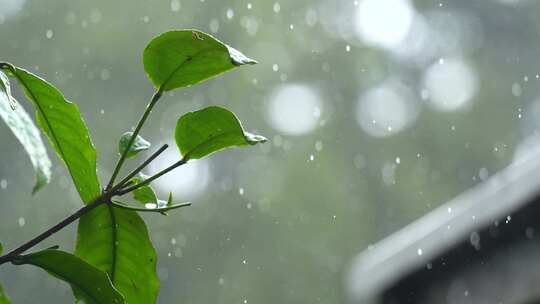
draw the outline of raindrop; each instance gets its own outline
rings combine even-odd
[[[396,157],[395,160],[396,164],[400,164],[401,162],[401,161],[400,157]]]
[[[25,225],[25,218],[23,217],[19,217],[18,220],[18,224],[21,228],[22,227]]]
[[[345,50],[347,51],[345,52],[350,52],[351,48],[351,46],[350,45],[346,45]]]
[[[222,277],[221,276],[218,280],[218,284],[220,285],[224,285],[225,281],[226,280]]]
[[[323,149],[323,145],[322,141],[316,141],[315,146],[316,151],[321,151]]]
[[[310,161],[314,161],[314,156],[312,153],[309,157],[309,159]]]
[[[248,262],[244,259],[243,261],[242,259],[242,264],[246,265],[247,263]]]
[[[233,9],[229,8],[228,10],[227,8],[226,15],[227,19],[231,20],[234,16],[234,12]]]
[[[8,184],[6,179],[1,179],[0,182],[0,187],[1,189],[5,189],[7,188],[7,184]]]
[[[48,29],[46,32],[46,37],[47,39],[51,39],[53,37],[54,33],[51,29]]]
[[[172,0],[170,4],[171,11],[176,12],[178,12],[181,8],[181,4],[179,0]]]
[[[100,73],[100,78],[105,81],[109,79],[110,77],[110,71],[107,69],[102,69]]]
[[[148,16],[144,16],[143,18],[143,22],[146,23],[148,23],[150,21],[150,17]]]
[[[448,207],[447,210],[448,213],[452,213],[452,208],[450,207]]]
[[[418,248],[417,251],[417,255],[419,256],[423,255],[423,250],[420,248]]]
[[[480,235],[476,232],[472,232],[474,233],[471,233],[469,240],[471,244],[476,250],[480,250],[481,247],[480,242]]]
[[[316,10],[310,8],[306,11],[305,20],[306,24],[310,27],[311,27],[315,26],[318,20],[318,15]]]
[[[101,108],[100,113],[102,116],[105,112],[105,110],[103,109],[102,110]]]
[[[239,191],[239,195],[244,195],[244,188],[240,187],[238,193]]]
[[[363,154],[359,154],[354,157],[353,162],[356,168],[359,169],[363,169],[366,167],[367,163],[365,156],[361,155]]]
[[[273,64],[272,69],[275,73],[276,72],[279,71],[279,67],[278,64]]]
[[[210,22],[209,27],[211,32],[213,33],[217,33],[219,29],[219,21],[216,19],[212,19]]]
[[[396,184],[395,176],[395,172],[396,166],[392,163],[388,162],[383,165],[383,166],[381,170],[382,179],[385,185],[389,186],[392,185]]]
[[[511,220],[511,216],[507,216],[505,222],[507,224],[509,224]]]
[[[252,4],[250,3],[247,4],[247,9],[250,10],[252,9]]]
[[[289,27],[290,30],[294,30],[294,25],[292,24],[290,24]]]
[[[534,236],[534,228],[530,227],[528,227],[527,229],[526,227],[525,234],[528,239],[532,239]]]
[[[276,4],[275,2],[273,6],[273,10],[275,13],[279,13],[281,8],[280,4],[276,2]]]
[[[512,95],[516,97],[520,97],[522,93],[522,88],[520,84],[518,83],[513,83],[511,87],[511,89]]]

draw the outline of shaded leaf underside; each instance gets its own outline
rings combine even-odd
[[[55,250],[46,250],[18,257],[13,263],[17,265],[28,264],[42,268],[52,275],[70,284],[72,287],[78,299],[84,300],[85,304],[120,304],[124,303],[124,299],[120,293],[115,289],[106,273],[96,268],[79,258],[66,252]]]
[[[3,90],[0,90],[0,117],[7,125],[25,150],[33,166],[36,173],[36,180],[32,192],[34,193],[49,182],[51,177],[51,162],[47,154],[47,152],[39,131],[30,117],[22,106],[13,107],[13,98],[10,93],[9,82],[4,73],[0,70],[0,77],[3,81]]]

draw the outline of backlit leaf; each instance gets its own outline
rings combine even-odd
[[[141,217],[134,211],[121,209],[108,205],[102,205],[82,217],[79,222],[76,249],[76,255],[103,271],[107,272],[115,287],[122,293],[129,304],[155,304],[159,289],[159,282],[156,272],[156,252],[150,240],[146,226]]]
[[[184,115],[178,120],[175,133],[176,142],[184,159],[198,159],[215,152],[233,146],[240,146],[253,145],[267,141],[265,137],[258,135],[254,135],[244,131],[239,121],[233,113],[221,107],[213,106],[197,111],[188,113]]]
[[[10,66],[9,72],[15,76],[23,88],[28,99],[32,101],[36,110],[36,116],[38,124],[42,129],[59,156],[65,163],[77,189],[83,201],[87,203],[100,194],[100,188],[96,172],[96,151],[91,141],[89,132],[82,118],[77,105],[66,100],[59,90],[43,79],[23,69]]]
[[[143,57],[144,67],[146,72],[153,83],[157,87],[167,91],[182,87],[193,85],[242,65],[258,63],[256,61],[247,57],[240,52],[226,45],[210,35],[200,31],[194,30],[176,30],[164,33],[154,38],[147,46],[144,51]]]

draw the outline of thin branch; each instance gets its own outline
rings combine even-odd
[[[60,222],[39,235],[13,250],[4,255],[0,257],[0,265],[10,261],[26,251],[44,240],[81,217],[95,208],[106,202],[106,201],[102,195],[90,203],[86,205],[77,211]]]
[[[168,148],[168,144],[165,144],[162,146],[147,159],[140,165],[130,173],[108,192],[113,193],[115,193],[115,191],[122,189],[125,185],[129,183],[131,179],[141,171],[147,166],[156,158]]]
[[[192,204],[191,202],[176,204],[171,205],[166,207],[146,208],[142,208],[132,207],[118,201],[112,201],[112,205],[119,208],[124,209],[135,211],[144,212],[155,212],[162,213],[171,210],[189,206]]]
[[[130,187],[123,190],[117,191],[114,195],[122,196],[123,195],[131,192],[141,187],[145,186],[149,184],[156,179],[162,176],[180,166],[188,162],[184,158],[179,161],[152,176],[142,182]]]
[[[108,184],[106,188],[106,192],[112,188],[116,178],[123,164],[127,157],[127,154],[131,148],[142,127],[147,119],[153,108],[162,95],[163,91],[161,87],[154,93],[148,105],[138,123],[129,141],[127,146],[116,165],[112,175]]]

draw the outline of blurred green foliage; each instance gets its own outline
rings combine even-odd
[[[324,23],[334,19],[346,25],[351,20],[340,18],[338,12],[355,10],[354,1],[281,0],[279,13],[272,1],[246,1],[185,0],[178,2],[160,1],[98,1],[86,2],[55,0],[45,2],[27,0],[18,14],[4,18],[0,27],[2,60],[15,62],[48,79],[79,106],[93,136],[99,155],[98,175],[108,177],[116,159],[116,140],[121,134],[110,130],[129,130],[141,113],[132,109],[143,109],[153,89],[143,72],[140,51],[154,35],[172,28],[197,28],[211,33],[219,26],[215,35],[261,63],[181,92],[169,93],[155,110],[142,136],[172,142],[172,130],[179,113],[209,105],[224,105],[242,118],[245,125],[269,137],[271,143],[254,149],[230,151],[212,157],[208,163],[210,174],[206,189],[192,198],[194,205],[170,214],[169,218],[145,214],[159,255],[158,272],[162,282],[159,303],[344,303],[343,282],[351,257],[371,244],[481,181],[480,169],[493,174],[511,162],[516,149],[526,136],[536,134],[538,118],[533,106],[539,90],[536,74],[540,72],[538,34],[540,5],[532,1],[513,7],[493,1],[415,1],[418,12],[436,11],[456,15],[474,15],[482,27],[482,36],[476,37],[480,46],[464,54],[477,73],[480,87],[469,109],[452,112],[438,112],[424,105],[411,127],[386,138],[373,138],[359,127],[354,113],[359,94],[391,78],[398,78],[416,93],[424,68],[397,59],[381,49],[372,48]],[[81,204],[67,174],[55,158],[52,184],[33,197],[27,192],[34,180],[27,178],[32,169],[16,140],[5,127],[1,126],[2,154],[0,161],[0,236],[5,248],[14,247],[76,209]],[[285,83],[304,83],[315,87],[322,101],[321,121],[326,121],[304,136],[288,136],[273,129],[266,112],[274,88]],[[43,303],[70,302],[70,288],[32,268],[16,269],[3,266],[0,277],[14,303]],[[74,226],[45,243],[71,249],[74,243]],[[385,183],[381,173],[384,166],[394,166],[393,183]],[[258,23],[256,34],[247,32],[245,16]],[[523,91],[512,95],[512,85],[518,83]]]

